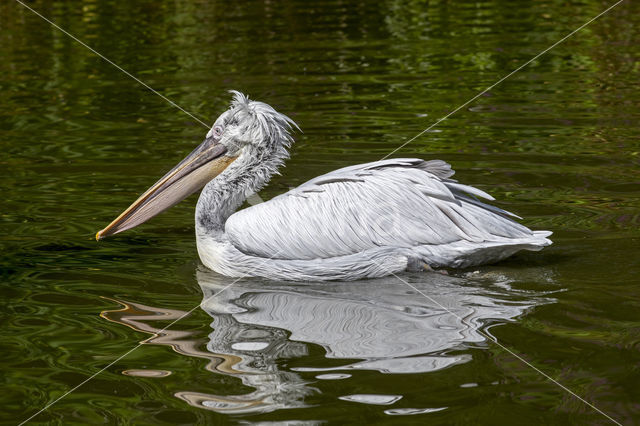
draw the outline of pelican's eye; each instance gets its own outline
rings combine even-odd
[[[219,137],[222,135],[223,131],[223,130],[222,126],[218,125],[215,125],[213,129],[213,136],[215,137]]]

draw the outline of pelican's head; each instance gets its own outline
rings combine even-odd
[[[219,116],[201,144],[183,160],[152,186],[108,226],[96,234],[97,240],[132,228],[143,223],[173,206],[200,189],[221,173],[231,164],[239,158],[249,158],[267,163],[269,168],[277,168],[288,155],[288,150],[293,140],[290,134],[293,126],[298,128],[293,120],[264,103],[250,100],[240,92],[232,91],[233,98],[230,108]]]

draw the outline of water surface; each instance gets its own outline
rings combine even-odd
[[[628,1],[394,155],[444,159],[453,165],[458,179],[493,194],[501,207],[519,213],[530,228],[553,230],[554,245],[538,253],[524,253],[498,264],[452,274],[407,274],[402,278],[434,299],[429,301],[396,279],[326,284],[241,281],[217,297],[208,296],[230,282],[199,265],[193,233],[194,197],[139,228],[98,244],[92,236],[203,139],[206,129],[14,2],[0,3],[0,187],[3,198],[0,225],[2,316],[2,423],[17,424],[140,343],[135,351],[33,419],[39,423],[258,424],[262,422],[450,424],[605,424],[608,420],[500,348],[493,337],[625,425],[640,422],[640,294],[639,285],[640,103],[640,9]],[[39,0],[30,5],[208,123],[227,107],[230,89],[239,89],[293,117],[301,127],[286,167],[259,196],[266,200],[319,174],[351,164],[379,159],[450,111],[607,7],[601,1],[371,2],[267,2],[86,0],[81,2]]]

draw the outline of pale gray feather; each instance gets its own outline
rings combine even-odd
[[[316,178],[267,202],[247,208],[232,215],[226,222],[225,230],[230,240],[241,252],[266,258],[277,252],[276,259],[310,259],[343,256],[378,247],[410,248],[421,245],[439,245],[462,241],[478,243],[502,241],[506,239],[534,238],[532,231],[508,218],[508,213],[491,207],[469,197],[464,193],[488,198],[492,198],[478,189],[457,183],[449,178],[453,173],[449,165],[441,161],[425,161],[417,159],[392,159],[343,168]]]

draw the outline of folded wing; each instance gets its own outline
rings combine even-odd
[[[298,187],[267,202],[250,207],[233,214],[226,223],[226,232],[233,245],[247,254],[284,259],[304,259],[327,258],[352,254],[379,246],[408,247],[445,244],[464,240],[478,243],[528,237],[534,232],[509,218],[517,216],[496,207],[480,202],[477,197],[493,200],[491,196],[480,190],[457,182],[450,178],[454,173],[449,164],[439,160],[426,161],[418,159],[391,159],[343,168],[313,179]]]

